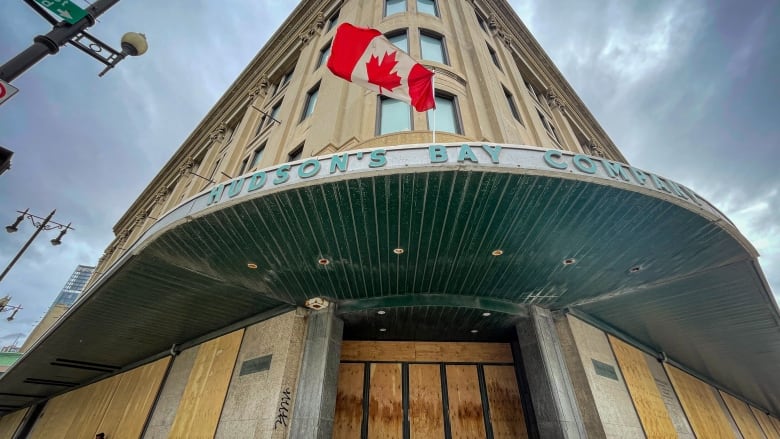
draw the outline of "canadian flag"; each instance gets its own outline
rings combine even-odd
[[[378,30],[358,27],[348,23],[343,23],[338,27],[333,41],[327,66],[335,75],[386,96],[410,103],[419,113],[435,107],[433,87],[433,72],[423,66],[393,44]]]

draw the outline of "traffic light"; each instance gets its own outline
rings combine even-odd
[[[11,159],[13,155],[13,151],[11,151],[1,146],[0,147],[0,174],[4,173],[6,170],[10,169],[11,165]]]

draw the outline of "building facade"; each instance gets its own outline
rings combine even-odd
[[[628,163],[510,7],[504,0],[303,0],[123,216],[85,294],[0,381],[0,437],[124,437],[359,438],[363,437],[702,438],[780,438],[780,316],[751,246],[725,216],[690,188]],[[325,66],[336,27],[343,22],[379,29],[397,46],[436,71],[436,111],[421,113],[332,76]]]
[[[33,330],[22,345],[20,351],[25,352],[73,305],[78,297],[84,290],[96,267],[82,265],[78,265],[54,301],[51,307],[43,317],[40,322]]]

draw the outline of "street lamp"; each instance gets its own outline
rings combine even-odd
[[[63,0],[47,0],[43,1],[29,0],[23,0],[34,10],[53,25],[52,30],[45,35],[36,36],[32,45],[0,67],[0,80],[10,82],[48,55],[57,53],[60,47],[68,43],[103,63],[107,66],[98,76],[102,76],[127,56],[136,56],[144,54],[148,48],[147,40],[143,34],[131,32],[124,35],[121,41],[122,51],[116,50],[86,32],[87,28],[95,24],[97,18],[120,0],[98,0],[83,10],[70,2]],[[44,6],[64,20],[59,21],[46,10]]]
[[[0,275],[0,282],[2,280],[42,230],[47,230],[60,229],[58,236],[50,241],[52,245],[56,246],[61,244],[61,238],[66,234],[68,230],[76,230],[71,227],[71,223],[64,225],[51,220],[55,213],[56,209],[51,212],[46,218],[44,218],[28,213],[29,209],[23,211],[16,211],[20,214],[12,224],[6,226],[6,232],[11,233],[18,232],[18,227],[25,218],[29,219],[36,228],[36,230]]]

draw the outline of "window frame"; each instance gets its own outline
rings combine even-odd
[[[439,98],[449,100],[453,103],[454,114],[453,114],[456,127],[456,132],[452,134],[464,135],[463,121],[462,119],[457,95],[444,91],[437,90],[433,99]],[[429,110],[426,112],[427,126],[429,131],[432,131],[431,122],[431,117],[429,116],[433,110]],[[445,132],[452,133],[449,131],[442,131],[437,128],[437,132]]]
[[[435,62],[440,63],[446,65],[451,66],[446,43],[446,37],[440,33],[424,28],[419,28],[419,37],[420,59],[424,61]],[[423,55],[423,36],[434,39],[439,41],[442,53],[443,61],[440,61],[428,59]]]
[[[315,68],[316,70],[323,66],[327,61],[331,53],[332,43],[332,39],[320,49],[319,54]]]
[[[537,112],[545,129],[547,132],[549,137],[554,140],[557,144],[561,145],[561,141],[557,134],[557,131],[555,127],[549,119],[541,110],[537,108]]]
[[[388,32],[384,34],[385,38],[386,38],[396,47],[402,50],[408,54],[410,51],[410,47],[409,28],[399,28],[401,29],[396,29]],[[406,39],[406,48],[404,49],[399,47],[392,42],[392,38],[400,36],[400,35],[404,35]]]
[[[340,9],[337,9],[328,19],[326,25],[326,32],[328,32],[336,27],[336,25],[338,22],[339,17],[340,13]]]
[[[402,0],[404,7],[403,11],[397,12],[393,12],[392,14],[388,14],[388,2],[394,0],[384,0],[383,3],[383,18],[398,14],[404,13],[408,13],[409,9],[408,0]]]
[[[382,133],[382,119],[383,109],[382,105],[384,101],[392,100],[400,102],[404,102],[393,98],[381,95],[377,95],[377,109],[376,113],[375,134],[377,136],[393,134],[398,133],[409,132],[413,131],[414,127],[414,118],[411,105],[408,106],[409,110],[408,114],[409,118],[409,126],[408,130],[394,131],[390,132]]]
[[[519,109],[513,95],[506,87],[502,85],[503,91],[511,112],[514,118],[519,122],[523,124],[522,118],[519,112]]]
[[[430,0],[433,4],[434,13],[432,14],[431,14],[427,12],[420,12],[420,10],[419,5],[421,0],[416,0],[415,5],[418,13],[423,13],[423,14],[435,16],[435,17],[440,18],[440,11],[438,5],[438,1],[436,0]]]
[[[248,170],[255,169],[259,164],[259,160],[261,160],[266,146],[267,142],[262,142],[258,147],[254,149],[252,153],[248,159],[250,160]]]
[[[303,110],[301,115],[300,122],[302,122],[310,117],[314,113],[316,106],[320,89],[320,82],[318,81],[314,86],[310,88],[306,94],[306,98],[304,104]],[[314,101],[312,105],[312,96]]]
[[[490,44],[486,42],[489,54],[495,66],[501,71],[503,71],[498,55],[496,51]]]
[[[304,143],[301,143],[288,153],[287,158],[288,158],[288,162],[292,162],[303,159],[303,155]]]

